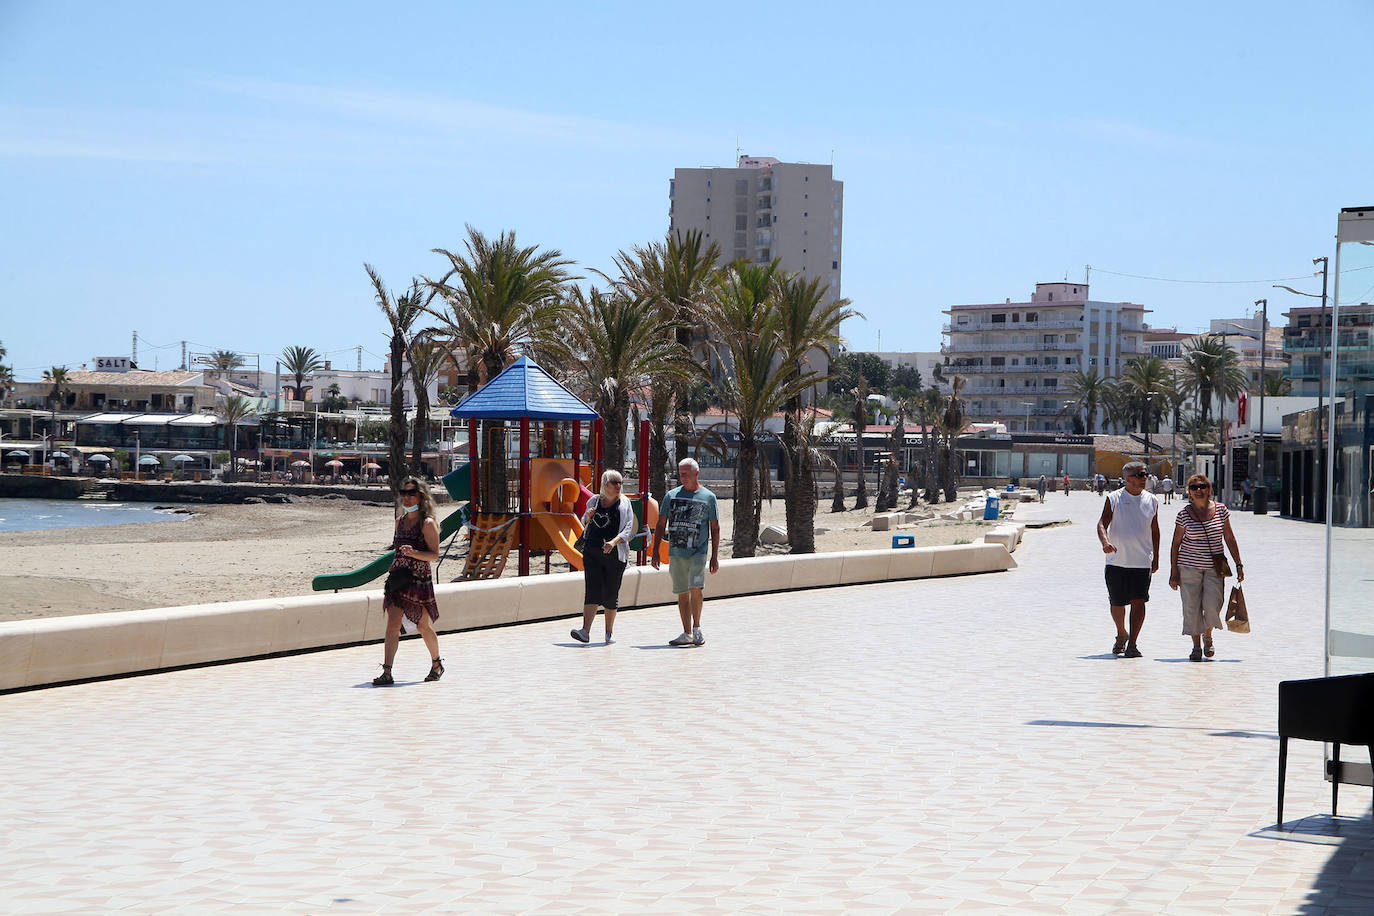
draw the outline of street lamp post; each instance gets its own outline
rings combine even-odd
[[[1024,431],[1028,433],[1030,430],[1030,409],[1034,406],[1034,402],[1021,402],[1026,409],[1025,412]]]
[[[1252,505],[1255,514],[1267,514],[1267,478],[1265,473],[1266,463],[1265,416],[1267,338],[1268,325],[1267,320],[1267,298],[1255,300],[1255,305],[1262,306],[1262,320],[1260,336],[1261,357],[1260,378],[1260,396],[1258,452],[1258,484],[1252,486]]]

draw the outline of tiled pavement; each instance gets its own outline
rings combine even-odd
[[[1236,514],[1256,632],[1219,636],[1217,662],[1188,664],[1176,598],[1160,574],[1139,660],[1114,659],[1093,524],[1100,502],[1089,494],[1052,497],[1042,512],[1072,516],[1074,526],[1029,532],[1011,573],[712,601],[706,606],[706,647],[668,650],[662,643],[679,631],[672,608],[625,613],[614,647],[572,644],[568,620],[442,637],[449,673],[440,684],[416,684],[427,663],[418,641],[401,645],[399,688],[371,690],[379,648],[368,647],[1,696],[0,909],[6,912],[202,911],[769,912],[1369,913],[1374,910],[1374,842],[1367,789],[1345,787],[1343,818],[1330,819],[1319,745],[1297,741],[1291,747],[1286,826],[1274,829],[1276,682],[1321,673],[1321,528],[1296,522]]]

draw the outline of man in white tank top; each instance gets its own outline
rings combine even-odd
[[[1158,567],[1160,533],[1157,516],[1159,501],[1146,487],[1148,472],[1143,462],[1129,462],[1123,468],[1124,488],[1107,493],[1097,531],[1106,559],[1105,579],[1109,596],[1110,612],[1117,631],[1112,654],[1132,658],[1142,657],[1136,643],[1145,618],[1151,577]],[[1126,605],[1131,609],[1128,632],[1126,624]]]

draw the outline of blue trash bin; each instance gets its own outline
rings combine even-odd
[[[996,495],[987,497],[984,515],[984,520],[998,520],[1000,516],[1000,499]]]

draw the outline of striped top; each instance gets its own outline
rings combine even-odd
[[[1179,548],[1178,565],[1192,568],[1213,569],[1212,557],[1214,553],[1225,553],[1224,530],[1230,512],[1224,504],[1213,502],[1215,511],[1211,519],[1204,524],[1194,518],[1189,504],[1180,509],[1176,517],[1176,527],[1184,529],[1184,536]]]

